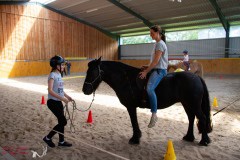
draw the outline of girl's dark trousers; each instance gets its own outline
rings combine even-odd
[[[50,99],[47,101],[47,105],[48,107],[57,118],[58,119],[58,123],[53,129],[47,136],[48,138],[52,139],[52,137],[58,132],[54,132],[56,131],[61,132],[59,133],[63,133],[61,134],[59,134],[59,142],[63,142],[64,140],[64,135],[61,135],[64,134],[64,127],[67,123],[67,121],[64,115],[64,110],[63,105],[61,101],[57,101]]]

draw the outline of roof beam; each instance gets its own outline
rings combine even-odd
[[[149,27],[153,26],[153,23],[152,23],[140,15],[124,5],[116,0],[107,0],[110,2],[122,9],[130,14],[143,21],[143,23]]]
[[[229,26],[230,26],[228,21],[226,19],[222,12],[220,7],[218,5],[216,1],[217,0],[209,0],[214,8],[215,8],[217,14],[226,32],[229,31]]]
[[[217,14],[226,32],[225,45],[225,58],[228,58],[229,56],[229,39],[230,25],[228,21],[226,19],[224,15],[221,10],[221,9],[218,5],[216,1],[217,0],[209,0],[214,8],[215,8]]]

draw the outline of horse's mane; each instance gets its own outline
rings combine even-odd
[[[111,70],[122,72],[139,72],[140,70],[140,68],[137,68],[121,62],[113,61],[102,61],[102,64],[110,66],[108,67],[112,69]]]

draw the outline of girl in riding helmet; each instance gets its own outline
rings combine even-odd
[[[62,74],[64,70],[65,64],[65,60],[60,56],[56,55],[50,59],[50,65],[52,68],[51,72],[48,77],[48,96],[47,105],[48,107],[57,118],[58,120],[58,124],[50,131],[48,135],[43,138],[43,141],[47,143],[48,146],[52,148],[56,146],[55,145],[52,141],[52,137],[57,133],[59,133],[59,141],[58,146],[62,146],[69,147],[73,145],[65,141],[64,140],[64,127],[67,123],[67,121],[64,115],[64,108],[62,102],[62,101],[67,104],[70,101],[72,101],[72,98],[65,93],[64,90],[64,84],[62,78]]]

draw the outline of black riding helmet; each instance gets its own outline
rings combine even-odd
[[[188,51],[186,50],[184,50],[183,53],[188,54]]]
[[[60,65],[60,68],[62,68],[61,65],[63,63],[65,63],[64,57],[63,59],[61,56],[56,55],[50,59],[50,66],[52,67],[52,71],[51,72],[56,69],[60,72],[62,77],[63,77],[63,73],[62,73],[61,69],[59,69],[61,70],[57,69],[57,65]]]
[[[57,68],[57,65],[62,65],[60,64],[65,63],[64,57],[63,59],[61,56],[56,55],[50,59],[50,66],[55,69]]]

